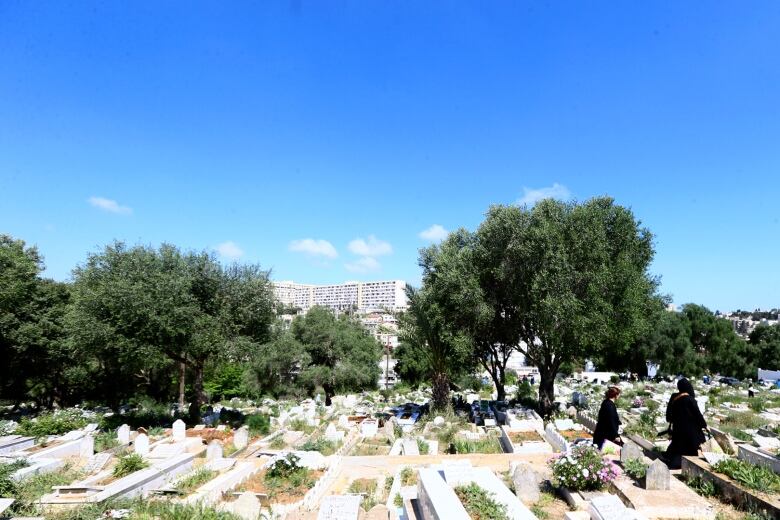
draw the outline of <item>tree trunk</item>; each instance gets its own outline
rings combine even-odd
[[[200,420],[200,407],[203,402],[205,402],[205,396],[203,390],[203,364],[193,365],[194,376],[193,383],[194,394],[192,402],[190,406],[190,420],[197,424]]]
[[[443,372],[433,373],[432,382],[432,393],[433,409],[439,411],[446,411],[450,406],[450,400],[449,396],[450,392],[450,383],[448,375]]]
[[[545,369],[540,369],[539,400],[539,413],[544,417],[549,417],[554,410],[554,381],[556,373],[552,370],[545,367]]]
[[[323,384],[323,389],[325,392],[325,406],[331,406],[332,404],[332,398],[335,394],[335,391],[332,385],[328,384]]]
[[[180,362],[179,373],[179,403],[180,409],[184,409],[185,399],[185,388],[186,366],[184,362]]]

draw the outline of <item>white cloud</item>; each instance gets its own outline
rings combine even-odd
[[[348,243],[348,249],[356,255],[367,257],[373,257],[387,255],[391,254],[393,250],[391,244],[385,241],[378,239],[373,235],[369,235],[367,241],[362,238],[357,238]]]
[[[89,204],[102,210],[117,214],[122,214],[127,215],[132,214],[132,208],[120,205],[116,200],[93,196],[88,199]]]
[[[423,239],[432,242],[439,242],[446,238],[449,232],[442,226],[438,224],[433,224],[433,225],[419,233],[418,236]]]
[[[379,270],[381,268],[381,264],[374,258],[370,256],[365,256],[360,258],[353,262],[344,264],[344,266],[348,271],[352,272],[361,273],[365,273]]]
[[[336,258],[338,254],[334,246],[328,240],[305,238],[307,239],[295,240],[291,241],[289,245],[289,250],[295,252],[300,252],[312,256],[322,256],[328,258]]]
[[[226,241],[217,245],[216,250],[219,254],[222,257],[230,259],[237,259],[244,255],[244,251],[235,243],[232,241]]]
[[[552,198],[562,200],[568,200],[571,196],[571,194],[567,187],[556,182],[551,186],[534,189],[523,187],[523,196],[517,201],[517,205],[525,205],[532,206],[541,200],[548,198]]]

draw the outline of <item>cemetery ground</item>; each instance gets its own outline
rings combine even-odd
[[[237,400],[211,405],[199,424],[186,424],[172,408],[147,403],[120,408],[69,409],[37,414],[6,411],[0,428],[0,517],[68,520],[105,518],[328,519],[549,519],[647,518],[740,519],[778,518],[780,489],[780,390],[758,385],[753,399],[743,387],[696,382],[697,399],[713,435],[704,446],[704,456],[685,459],[682,470],[670,471],[658,459],[669,441],[657,433],[668,428],[663,415],[675,382],[616,382],[624,390],[617,403],[627,444],[622,449],[609,443],[600,455],[589,445],[595,417],[605,389],[615,375],[588,372],[556,382],[557,414],[546,421],[516,400],[497,402],[483,388],[453,396],[453,410],[440,414],[429,411],[430,393],[426,390],[336,396],[327,408],[319,400],[250,402]]]

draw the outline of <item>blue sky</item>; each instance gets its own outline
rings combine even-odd
[[[34,2],[0,1],[0,230],[37,245],[45,257],[48,276],[63,280],[91,252],[116,238],[135,243],[171,242],[184,248],[220,250],[225,261],[235,258],[273,268],[274,278],[314,283],[393,278],[418,281],[417,250],[445,230],[477,227],[490,203],[511,203],[549,193],[581,200],[607,193],[629,207],[656,234],[657,254],[653,268],[676,303],[699,302],[718,310],[780,306],[780,46],[779,2],[430,2],[312,1],[264,2]]]

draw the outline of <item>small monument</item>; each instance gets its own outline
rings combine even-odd
[[[138,435],[135,439],[134,444],[134,450],[136,454],[143,456],[149,455],[149,439],[147,435],[142,433]]]
[[[186,440],[186,424],[180,418],[173,423],[172,434],[174,442]]]

